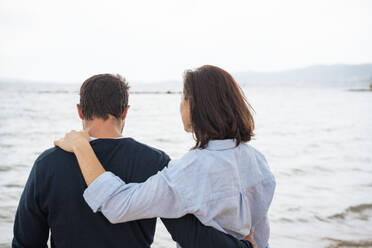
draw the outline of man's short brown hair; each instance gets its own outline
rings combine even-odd
[[[87,79],[82,85],[80,89],[80,104],[84,118],[88,120],[92,120],[94,118],[100,118],[105,120],[109,119],[109,114],[118,119],[122,117],[123,112],[128,105],[128,100],[129,96],[128,92],[129,88],[128,84],[125,79],[118,74],[117,75],[107,74],[98,74]]]

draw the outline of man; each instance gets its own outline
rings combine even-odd
[[[153,241],[156,219],[148,219],[113,225],[109,223],[103,215],[93,213],[83,199],[83,195],[86,185],[82,176],[75,156],[58,148],[51,148],[42,153],[35,162],[24,190],[17,210],[14,229],[13,247],[47,247],[47,239],[51,230],[51,247],[111,247],[124,247],[137,248],[150,247]],[[170,159],[165,153],[131,139],[122,137],[125,120],[129,108],[128,101],[128,86],[124,79],[108,74],[102,74],[91,77],[84,82],[80,90],[80,102],[77,106],[79,116],[82,120],[83,128],[89,128],[92,146],[97,156],[105,168],[117,175],[127,182],[142,182],[166,166]],[[191,247],[251,247],[250,242],[237,240],[233,237],[203,225],[192,215],[187,215],[179,219],[162,219],[172,238],[184,248]]]

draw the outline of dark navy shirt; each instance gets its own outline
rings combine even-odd
[[[135,221],[113,225],[100,213],[93,213],[83,199],[83,192],[87,187],[78,165],[75,155],[64,151],[58,148],[51,148],[42,153],[35,162],[21,197],[17,211],[14,226],[14,235],[12,247],[46,247],[50,230],[51,247],[82,247],[97,248],[108,247],[112,248],[119,247],[139,248],[150,247],[153,241],[156,222],[155,218]],[[106,170],[112,172],[127,182],[143,182],[148,178],[164,168],[169,163],[169,157],[163,152],[140,143],[130,138],[121,139],[100,139],[92,141],[91,144],[98,158]],[[237,240],[231,236],[201,224],[197,218],[192,215],[187,215],[178,219],[162,219],[172,238],[184,248],[191,247],[211,247],[215,248],[238,247],[251,247],[249,242]]]

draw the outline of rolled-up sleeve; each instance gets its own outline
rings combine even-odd
[[[110,172],[105,172],[92,182],[88,188],[85,191],[83,196],[90,208],[95,212],[97,212],[103,204],[105,202],[119,189],[125,184],[121,179]]]
[[[177,182],[171,179],[169,175],[169,168],[166,168],[151,177],[143,183],[131,183],[127,184],[122,180],[110,172],[105,172],[92,183],[84,192],[84,198],[87,203],[94,212],[101,211],[104,216],[112,223],[121,223],[139,219],[143,219],[156,217],[173,218],[179,218],[189,212],[187,205],[183,198],[181,193],[177,189]],[[177,168],[173,167],[170,174],[177,173]]]

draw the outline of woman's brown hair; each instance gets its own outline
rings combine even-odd
[[[184,75],[184,87],[183,91],[185,100],[189,101],[191,118],[192,129],[196,142],[195,148],[204,149],[210,140],[235,139],[237,146],[242,142],[249,142],[254,134],[254,120],[252,114],[252,108],[247,101],[243,92],[232,76],[224,70],[218,67],[210,65],[205,65],[194,70],[187,70]]]

